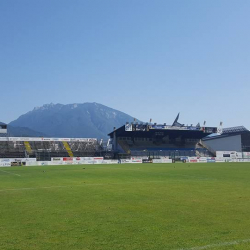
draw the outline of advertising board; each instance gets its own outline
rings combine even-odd
[[[207,163],[215,163],[216,162],[215,158],[208,158],[207,161]]]
[[[207,161],[207,157],[200,157],[199,159],[198,157],[198,162],[202,163],[206,163]]]
[[[118,160],[104,160],[103,159],[102,164],[118,164]]]
[[[73,157],[63,157],[63,161],[73,161]]]
[[[121,163],[124,163],[122,164],[127,163],[132,163],[132,160],[130,159],[121,159]]]
[[[188,157],[187,163],[188,162],[193,163],[197,163],[198,161],[197,157]]]
[[[134,163],[142,163],[142,159],[140,158],[131,158],[131,162]]]
[[[163,159],[153,159],[153,163],[172,163],[172,159],[167,159],[161,158]]]
[[[0,162],[0,167],[10,167],[11,166],[11,162]]]
[[[51,160],[51,161],[55,162],[54,161],[56,162],[61,161],[64,159],[60,157],[52,157]]]
[[[44,141],[42,142],[51,141],[65,141],[70,142],[68,141],[77,142],[95,142],[98,140],[95,138],[54,138],[36,137],[0,137],[0,141]]]

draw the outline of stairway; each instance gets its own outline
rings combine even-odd
[[[30,154],[32,153],[32,149],[29,142],[28,141],[24,141],[24,144],[27,152]]]
[[[69,156],[72,157],[73,157],[73,152],[72,152],[70,147],[68,143],[69,142],[63,141],[63,144],[68,153]]]
[[[196,148],[196,152],[197,156],[202,156],[200,153],[199,150],[200,149],[206,150],[208,155],[206,155],[208,157],[216,157],[216,151],[215,151],[210,147],[208,145],[204,144],[202,140],[201,140],[197,143]],[[203,152],[203,154],[205,153],[205,152]],[[204,157],[205,155],[204,155],[203,155]]]
[[[130,153],[130,148],[127,142],[123,141],[119,141],[118,143],[122,149],[125,153],[130,154],[131,152]]]

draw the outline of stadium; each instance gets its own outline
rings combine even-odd
[[[109,139],[105,141],[92,138],[8,137],[8,125],[0,124],[0,182],[1,212],[0,223],[2,230],[0,236],[0,249],[78,249],[99,250],[120,249],[129,250],[146,249],[196,250],[207,249],[249,249],[249,209],[250,205],[249,194],[250,131],[242,126],[230,128],[213,127],[186,125],[178,122],[179,114],[171,125],[151,123],[127,123],[109,133]]]
[[[220,162],[237,158],[239,160],[248,160],[250,153],[250,131],[242,126],[221,129],[223,127],[205,127],[205,121],[202,127],[199,122],[196,126],[190,125],[185,125],[178,122],[179,118],[179,113],[172,124],[173,125],[131,122],[113,130],[109,135],[110,140],[99,140],[96,138],[56,138],[34,137],[9,137],[7,131],[7,125],[2,123],[0,130],[0,160],[6,164],[10,158],[9,163],[12,161],[22,164],[30,164],[31,159],[38,164],[49,164],[54,161],[65,162],[65,164],[71,162],[81,162],[98,159],[100,164],[100,159],[105,161],[110,160],[119,162],[126,159],[126,161],[133,160],[149,161],[168,159],[174,161],[184,161],[195,160],[204,162],[204,158],[216,160]]]

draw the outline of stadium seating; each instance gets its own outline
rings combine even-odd
[[[21,158],[34,157],[40,160],[50,160],[51,157],[73,157],[73,156],[77,157],[86,156],[96,156],[102,151],[102,147],[99,144],[97,140],[93,140],[89,140],[77,141],[67,141],[69,142],[61,141],[24,141],[20,140],[14,141],[15,140],[7,141],[0,141],[0,158]]]
[[[118,150],[122,152],[122,153],[131,154],[131,156],[149,156],[153,158],[164,157],[176,158],[177,157],[206,157],[215,156],[198,140],[193,148],[194,143],[186,143],[185,146],[181,145],[181,141],[179,147],[175,147],[179,144],[175,140],[175,144],[172,144],[168,141],[164,141],[160,140],[158,141],[154,140],[154,141],[147,138],[139,138],[133,141],[129,140],[118,139]]]

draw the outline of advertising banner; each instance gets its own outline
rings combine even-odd
[[[142,159],[140,158],[131,158],[132,163],[142,163]]]
[[[127,163],[132,163],[132,160],[130,159],[121,159],[121,163],[124,163],[122,164]]]
[[[187,163],[188,162],[193,163],[197,163],[198,161],[197,157],[188,157]]]
[[[37,166],[38,164],[38,162],[37,161],[31,162],[33,161],[29,162],[26,162],[26,166]],[[47,165],[53,165],[53,164],[51,161],[50,164]]]
[[[156,163],[162,163],[162,159],[153,159],[153,161],[151,162]]]
[[[63,158],[59,157],[54,157],[50,159],[52,160],[50,161],[56,161],[54,162],[63,161]]]
[[[126,124],[125,127],[125,131],[132,131],[132,124]]]
[[[80,158],[84,161],[93,161],[93,157],[82,157]]]
[[[250,152],[243,152],[243,158],[250,158]]]
[[[95,138],[53,138],[35,137],[0,137],[0,141],[40,141],[38,142],[45,141],[43,142],[50,141],[62,141],[83,142],[95,142],[98,140]]]
[[[159,159],[153,159],[153,163],[172,163],[172,159],[166,159],[163,158]]]
[[[200,157],[199,159],[198,157],[198,162],[202,163],[206,163],[207,161],[207,157]]]
[[[15,159],[11,159],[5,158],[7,159],[4,158],[2,159],[0,159],[0,162],[7,163],[11,162],[11,161]]]
[[[215,163],[215,158],[213,159],[207,159],[207,163]]]
[[[104,160],[103,159],[102,164],[118,164],[118,160]]]
[[[217,157],[215,159],[216,162],[225,162],[225,159]]]
[[[50,165],[52,163],[49,161],[38,161],[38,163],[37,161],[38,165],[44,166],[45,165]]]
[[[196,159],[189,159],[189,162],[192,163],[197,163],[199,161]]]
[[[63,161],[73,161],[73,157],[63,157]]]
[[[0,162],[0,167],[10,167],[11,166],[11,162]]]
[[[104,157],[94,157],[93,160],[101,160],[102,162],[103,158]]]

